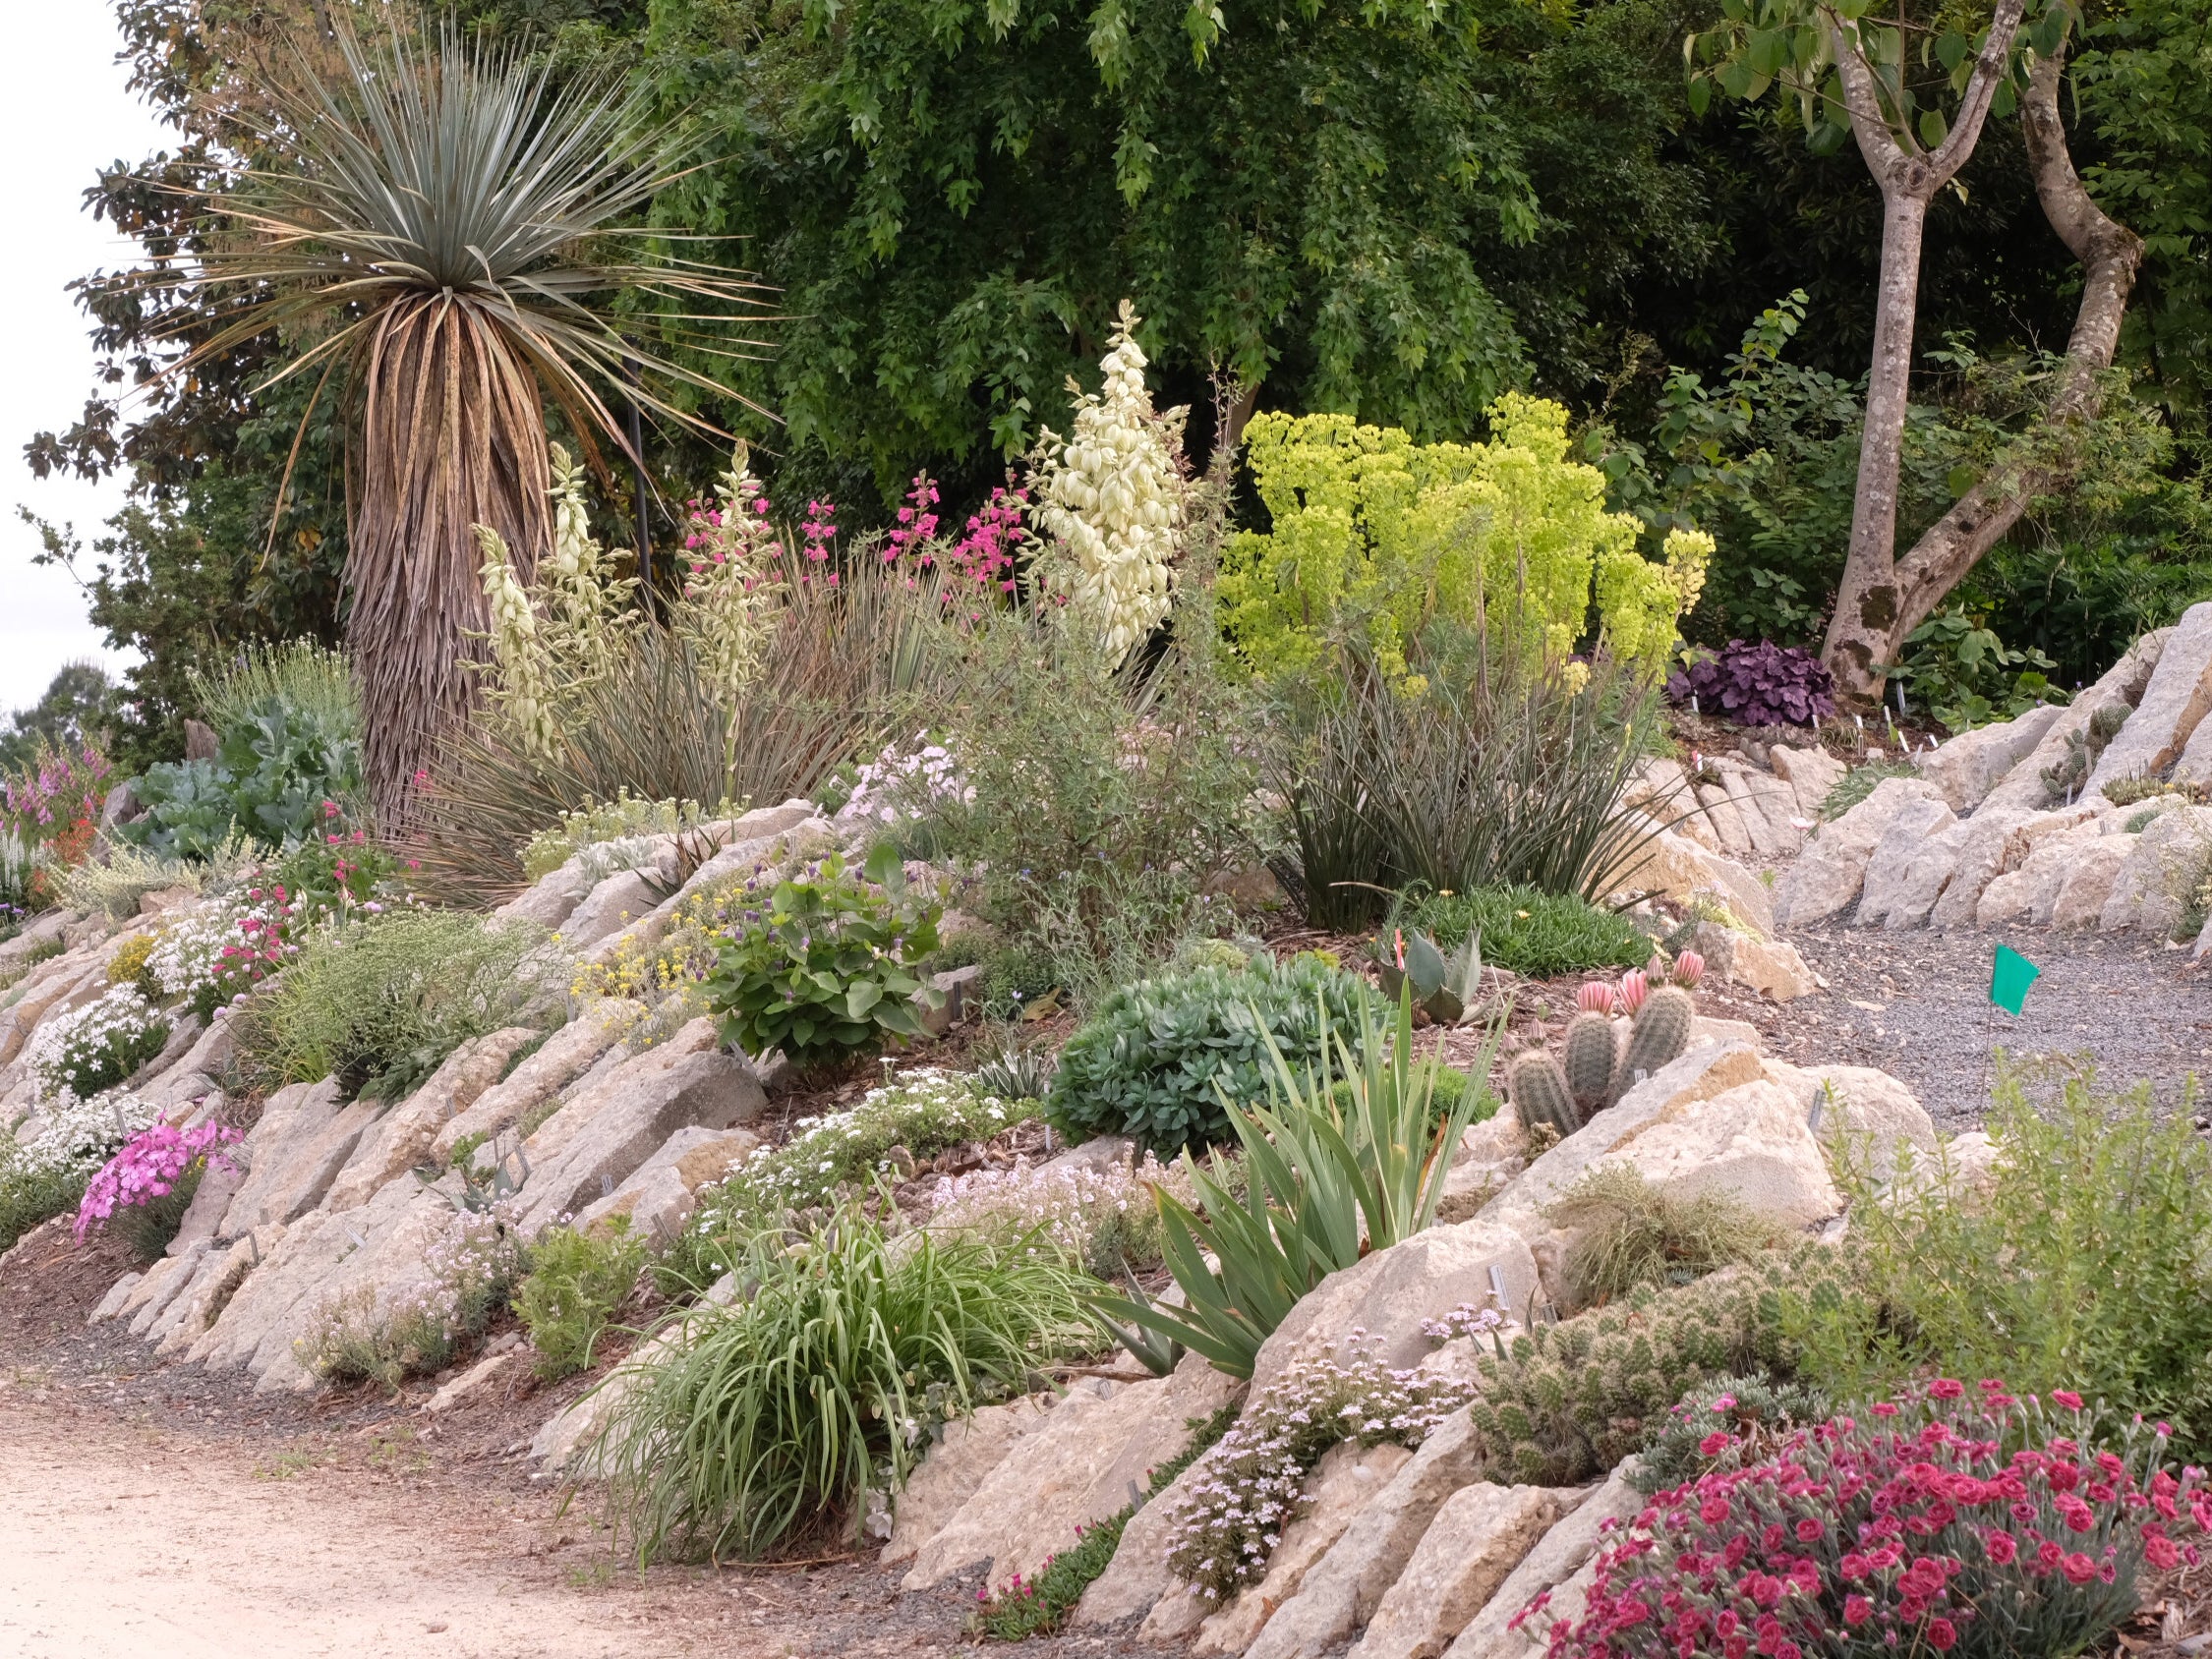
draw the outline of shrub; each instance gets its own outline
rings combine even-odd
[[[96,1000],[41,1022],[23,1051],[26,1065],[35,1079],[42,1099],[58,1097],[87,1100],[123,1082],[164,1048],[171,1025],[135,983],[112,986]]]
[[[665,1286],[673,1293],[695,1293],[736,1266],[745,1242],[766,1218],[828,1206],[844,1191],[862,1189],[895,1172],[889,1156],[898,1147],[922,1160],[961,1143],[987,1141],[1034,1115],[1029,1104],[1006,1102],[978,1091],[968,1079],[923,1068],[870,1091],[851,1109],[798,1121],[785,1145],[756,1154],[726,1181],[701,1191],[694,1221],[660,1268]]]
[[[1678,707],[1695,701],[1701,713],[1744,726],[1816,725],[1834,712],[1834,677],[1815,655],[1799,648],[1732,639],[1717,652],[1700,648],[1667,679],[1667,695]]]
[[[1878,1192],[1873,1171],[1844,1169],[1865,1293],[1820,1306],[1805,1325],[1806,1372],[1839,1399],[1870,1398],[1931,1368],[1967,1375],[2004,1370],[2027,1391],[2072,1386],[2104,1403],[2108,1430],[2138,1414],[2175,1423],[2178,1451],[2197,1462],[2212,1453],[2212,1147],[2192,1131],[2186,1113],[2162,1117],[2144,1085],[2117,1097],[2099,1091],[2093,1072],[2035,1073],[2008,1064],[2000,1071],[1987,1127],[2001,1150],[1985,1184],[1973,1192],[1926,1168],[1903,1171]]]
[[[1712,1472],[1656,1498],[1622,1541],[1601,1554],[1583,1617],[1552,1630],[1552,1659],[1668,1659],[1681,1650],[1843,1657],[1934,1652],[1974,1659],[2083,1652],[2135,1614],[2139,1571],[2179,1565],[2178,1526],[2212,1524],[2212,1506],[2191,1469],[2179,1480],[2163,1466],[2166,1433],[2130,1424],[2111,1449],[2091,1454],[2093,1423],[2065,1390],[2054,1393],[2057,1413],[2009,1397],[1993,1381],[1972,1392],[1942,1378],[1904,1398],[1791,1433],[1773,1456]],[[1716,1430],[1716,1452],[1732,1438]]]
[[[1374,1355],[1378,1343],[1354,1336],[1348,1364],[1324,1357],[1298,1361],[1253,1402],[1195,1465],[1195,1477],[1170,1518],[1169,1559],[1171,1570],[1210,1606],[1222,1606],[1247,1585],[1260,1580],[1280,1534],[1305,1512],[1302,1491],[1307,1474],[1329,1449],[1348,1440],[1367,1446],[1388,1443],[1416,1447],[1468,1402],[1473,1389],[1455,1374],[1390,1369]]]
[[[936,950],[940,904],[907,892],[898,850],[885,842],[868,858],[864,880],[848,874],[841,855],[832,853],[804,874],[778,883],[731,917],[715,943],[717,960],[702,989],[725,1041],[756,1056],[782,1049],[794,1062],[875,1045],[887,1034],[924,1035],[915,1006],[917,997],[933,997],[917,968]]]
[[[1255,962],[1242,969],[1204,967],[1136,982],[1106,996],[1065,1046],[1046,1105],[1047,1117],[1072,1138],[1124,1133],[1159,1154],[1222,1144],[1231,1134],[1221,1096],[1246,1103],[1266,1097],[1271,1042],[1294,1068],[1320,1058],[1328,1025],[1351,1029],[1362,989],[1358,980],[1310,954],[1283,964]]]
[[[122,842],[109,847],[103,861],[80,863],[57,876],[51,885],[58,902],[74,909],[101,913],[116,921],[137,916],[146,893],[182,888],[197,893],[222,890],[233,887],[261,861],[264,849],[235,833],[204,856],[192,859],[157,855]]]
[[[1410,670],[1392,655],[1437,618],[1513,633],[1523,649],[1564,657],[1584,634],[1595,596],[1600,621],[1623,654],[1660,661],[1674,643],[1677,616],[1696,602],[1713,542],[1697,532],[1676,531],[1667,538],[1665,565],[1649,564],[1635,549],[1641,525],[1631,514],[1605,512],[1606,480],[1597,469],[1569,456],[1566,411],[1556,403],[1509,392],[1488,410],[1494,434],[1486,444],[1416,443],[1403,430],[1361,426],[1343,415],[1255,415],[1246,431],[1247,460],[1270,516],[1271,532],[1239,534],[1226,551],[1218,594],[1224,632],[1256,673],[1303,672],[1326,658],[1339,635],[1352,630],[1394,681]]]
[[[91,830],[99,821],[112,780],[110,763],[95,745],[89,743],[68,748],[43,747],[30,765],[0,780],[0,827],[33,849],[49,849],[52,861],[66,868],[81,861],[89,847]]]
[[[528,960],[539,937],[530,929],[451,912],[412,911],[384,914],[343,927],[328,923],[307,935],[287,967],[230,1013],[238,1023],[237,1060],[250,1079],[268,1089],[334,1075],[347,1090],[394,1099],[428,1074],[463,1042],[515,1022],[541,1000],[545,991]]]
[[[1553,893],[1601,894],[1655,830],[1624,803],[1632,768],[1649,746],[1654,699],[1644,681],[1607,658],[1592,663],[1532,663],[1515,658],[1484,637],[1437,628],[1408,647],[1416,676],[1394,680],[1380,660],[1354,655],[1340,675],[1288,686],[1269,737],[1269,781],[1285,804],[1287,848],[1276,867],[1312,925],[1350,931],[1379,916],[1399,889],[1464,892],[1520,884]]]
[[[524,1251],[508,1218],[495,1212],[455,1209],[440,1237],[425,1251],[422,1277],[387,1290],[369,1285],[340,1295],[319,1310],[314,1329],[295,1344],[301,1362],[321,1378],[341,1384],[375,1384],[395,1391],[407,1377],[433,1374],[447,1367],[463,1344],[480,1335],[509,1294],[521,1271]]]
[[[1565,1263],[1566,1287],[1575,1306],[1589,1306],[1614,1299],[1641,1286],[1670,1287],[1687,1284],[1729,1264],[1752,1261],[1786,1240],[1781,1230],[1728,1194],[1711,1193],[1688,1199],[1674,1197],[1650,1183],[1633,1166],[1609,1165],[1588,1173],[1548,1208],[1547,1215],[1560,1226],[1582,1230]]]
[[[110,957],[106,972],[109,985],[130,985],[138,987],[152,1001],[157,993],[146,970],[148,958],[155,944],[155,936],[149,933],[141,933],[124,941]]]
[[[1089,1331],[1076,1300],[1077,1272],[1053,1252],[1002,1247],[970,1233],[892,1235],[859,1206],[848,1203],[810,1234],[796,1238],[771,1225],[744,1238],[735,1265],[746,1293],[727,1308],[704,1304],[684,1315],[674,1345],[616,1400],[593,1460],[608,1477],[611,1507],[643,1562],[671,1552],[756,1559],[806,1527],[861,1520],[870,1487],[897,1491],[926,1446],[932,1425],[998,1394],[1024,1391],[1032,1367],[1083,1347]]]
[[[593,1348],[612,1314],[632,1292],[647,1260],[647,1240],[630,1232],[628,1217],[614,1217],[605,1229],[583,1232],[567,1227],[554,1227],[540,1235],[529,1251],[529,1270],[513,1296],[514,1309],[528,1330],[537,1354],[536,1369],[542,1380],[553,1381],[592,1366]]]
[[[113,1227],[126,1234],[142,1259],[150,1261],[159,1256],[175,1236],[202,1176],[210,1162],[231,1163],[221,1149],[242,1139],[240,1132],[212,1121],[185,1129],[159,1120],[130,1139],[91,1178],[84,1192],[74,1228],[79,1244],[94,1227]]]
[[[362,811],[363,754],[359,722],[329,724],[323,712],[290,705],[279,695],[238,708],[229,725],[219,731],[216,757],[156,764],[132,782],[145,814],[115,828],[118,838],[162,858],[205,859],[237,834],[267,846],[292,846],[323,832],[330,820]]]
[[[1048,979],[1084,1002],[1163,958],[1187,934],[1226,932],[1233,924],[1230,905],[1208,895],[1214,878],[1255,861],[1262,824],[1252,794],[1258,768],[1245,700],[1215,677],[1209,663],[1173,649],[1145,671],[1111,673],[1087,646],[1077,647],[1029,611],[1015,611],[970,630],[949,624],[939,632],[939,648],[959,685],[943,723],[961,786],[952,790],[926,767],[879,781],[874,795],[901,823],[902,839],[947,861],[983,867],[970,902],[1012,950],[1033,949],[1049,964]]]
[[[1401,915],[1406,926],[1427,932],[1442,948],[1453,949],[1478,935],[1484,963],[1536,980],[1611,967],[1640,968],[1652,954],[1653,941],[1623,915],[1598,907],[1578,895],[1546,892],[1525,885],[1416,894]]]

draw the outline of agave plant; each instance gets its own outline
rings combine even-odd
[[[214,323],[170,372],[185,374],[273,330],[310,343],[274,378],[320,370],[348,400],[350,642],[363,692],[371,781],[379,809],[397,823],[439,732],[466,713],[473,695],[465,637],[488,623],[471,526],[495,530],[528,565],[551,540],[545,403],[551,400],[589,446],[600,434],[630,447],[601,389],[611,384],[655,414],[712,430],[669,399],[682,386],[726,397],[714,381],[622,334],[593,302],[625,290],[663,303],[662,342],[689,343],[693,324],[760,309],[766,292],[751,281],[655,251],[673,233],[619,230],[683,164],[688,142],[680,129],[649,122],[646,89],[590,74],[559,83],[512,46],[485,43],[448,23],[435,39],[367,49],[341,18],[332,31],[342,71],[331,84],[300,54],[269,89],[265,113],[240,115],[254,163],[206,202],[218,226],[184,286],[203,308],[192,324]]]
[[[1426,1228],[1433,1221],[1454,1146],[1488,1097],[1485,1084],[1503,1022],[1495,1022],[1468,1086],[1440,1118],[1434,1110],[1441,1059],[1415,1057],[1410,985],[1401,985],[1389,1040],[1378,1029],[1371,1003],[1363,1006],[1359,1047],[1324,1029],[1321,1065],[1293,1070],[1270,1040],[1274,1073],[1268,1105],[1242,1110],[1224,1099],[1244,1153],[1247,1180],[1243,1197],[1184,1154],[1186,1173],[1200,1202],[1195,1209],[1155,1187],[1166,1262],[1186,1301],[1180,1309],[1142,1297],[1094,1294],[1088,1301],[1102,1327],[1155,1372],[1174,1361],[1176,1344],[1189,1347],[1227,1374],[1250,1377],[1260,1347],[1302,1297],[1325,1277]]]

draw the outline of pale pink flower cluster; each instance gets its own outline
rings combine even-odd
[[[875,761],[857,767],[853,791],[836,817],[842,822],[857,819],[890,824],[925,815],[932,807],[956,801],[965,804],[975,799],[975,789],[966,782],[953,754],[944,746],[930,741],[926,731],[916,733],[913,748],[902,752],[897,744],[886,747]]]
[[[1191,1202],[1187,1179],[1148,1153],[1134,1170],[1118,1164],[1104,1169],[1051,1164],[1031,1168],[1023,1158],[1008,1171],[982,1170],[937,1180],[931,1195],[931,1227],[974,1230],[1007,1239],[1032,1234],[1035,1246],[1047,1246],[1110,1274],[1132,1253],[1156,1260],[1157,1214],[1151,1188],[1165,1187]]]
[[[1167,1557],[1171,1570],[1207,1603],[1221,1603],[1261,1578],[1284,1530],[1310,1506],[1304,1488],[1307,1474],[1330,1448],[1345,1441],[1417,1447],[1475,1396],[1473,1383],[1454,1375],[1389,1368],[1378,1355],[1379,1342],[1355,1327],[1345,1364],[1323,1356],[1295,1364],[1247,1406],[1238,1421],[1193,1465],[1170,1521]]]

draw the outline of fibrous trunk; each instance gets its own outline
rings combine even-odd
[[[443,294],[396,305],[377,322],[363,351],[361,403],[349,465],[350,532],[346,578],[351,601],[347,629],[366,720],[366,757],[377,809],[386,832],[403,831],[442,732],[467,715],[475,695],[471,635],[490,625],[472,526],[486,524],[502,535],[526,581],[551,536],[550,480],[540,385],[495,320],[469,300]]]

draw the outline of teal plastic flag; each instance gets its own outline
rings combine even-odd
[[[2040,975],[2040,969],[2022,955],[2007,946],[1999,945],[1996,949],[1989,996],[1995,1004],[2015,1016],[2020,1015],[2027,992]]]

